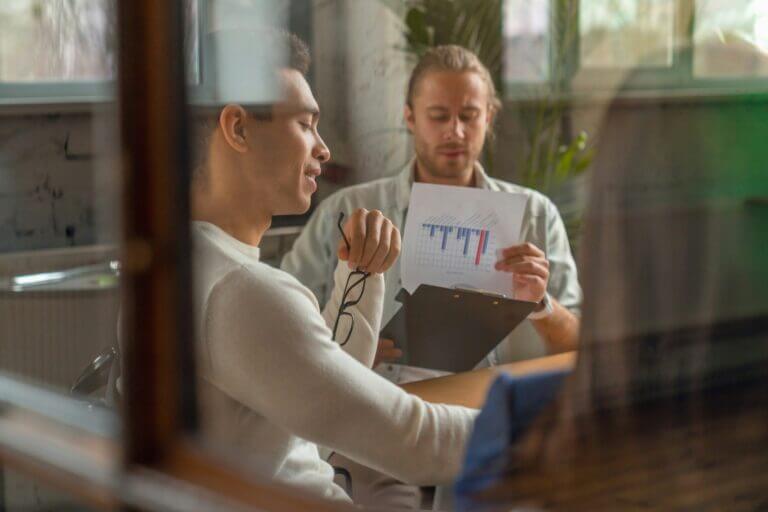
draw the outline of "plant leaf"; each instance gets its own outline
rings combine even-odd
[[[414,7],[409,9],[406,15],[405,22],[407,29],[406,38],[409,44],[415,47],[422,45],[426,46],[430,44],[430,33],[428,29],[427,22],[426,13],[418,7]]]

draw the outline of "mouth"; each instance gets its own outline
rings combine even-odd
[[[439,149],[438,154],[445,157],[453,159],[454,158],[458,158],[467,154],[467,150],[463,148],[444,148],[440,150]]]
[[[306,169],[303,174],[312,184],[315,190],[317,186],[316,178],[320,176],[322,171],[320,167],[312,167]]]

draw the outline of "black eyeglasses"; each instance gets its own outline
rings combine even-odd
[[[357,269],[350,273],[346,282],[342,300],[335,321],[333,329],[333,339],[338,342],[337,335],[341,318],[347,316],[349,323],[349,329],[343,341],[338,344],[343,347],[350,339],[354,326],[354,319],[352,314],[346,311],[346,309],[359,303],[365,290],[365,283],[370,274]],[[348,251],[351,250],[349,242],[343,230],[342,223],[346,214],[340,212],[337,225]]]

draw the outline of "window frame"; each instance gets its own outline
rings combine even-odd
[[[521,82],[504,82],[505,100],[514,101],[553,96],[558,99],[569,100],[587,100],[591,98],[614,97],[674,97],[681,94],[700,97],[714,96],[721,97],[733,94],[768,93],[768,77],[719,78],[713,77],[695,77],[693,68],[695,49],[693,38],[694,25],[690,23],[695,13],[697,0],[675,0],[675,8],[672,63],[670,67],[654,67],[641,69],[599,68],[582,69],[580,65],[580,49],[581,33],[577,34],[566,55],[557,55],[557,44],[549,43],[548,63],[550,80],[536,84]],[[555,27],[565,26],[568,20],[558,18],[551,7],[556,0],[549,0],[550,10],[550,41],[560,36]],[[556,85],[551,77],[556,76],[557,65],[564,66],[563,78],[567,85],[563,88]],[[575,12],[571,14],[575,20],[579,20],[579,10],[582,0],[574,0]]]
[[[187,123],[188,108],[181,37],[183,32],[180,2],[135,1],[118,3],[118,67],[122,171],[125,181],[122,202],[122,309],[126,336],[130,341],[123,352],[124,390],[121,429],[89,430],[73,419],[82,414],[82,403],[52,392],[40,394],[34,385],[4,386],[0,375],[0,460],[6,467],[18,470],[97,509],[178,510],[202,509],[279,511],[288,510],[355,510],[352,506],[323,502],[294,489],[270,483],[241,467],[233,465],[224,455],[195,437],[197,414],[194,345],[191,321],[191,277],[189,249],[189,161]],[[33,436],[34,443],[18,443],[18,431]],[[34,416],[41,431],[29,431],[29,418]],[[48,400],[59,403],[55,410],[45,406]]]
[[[10,110],[14,112],[39,111],[41,107],[59,106],[68,112],[75,111],[89,112],[96,106],[114,102],[116,94],[117,79],[109,80],[75,80],[14,82],[0,80],[0,111]],[[190,0],[197,4],[198,50],[197,54],[198,76],[197,82],[188,86],[195,96],[204,96],[208,88],[205,82],[204,68],[206,52],[205,37],[209,24],[206,0]]]

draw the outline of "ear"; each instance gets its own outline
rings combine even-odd
[[[414,113],[410,106],[407,103],[404,108],[404,118],[409,132],[413,133],[414,127]]]
[[[486,123],[486,128],[490,130],[494,122],[496,114],[496,109],[489,105],[488,107],[488,111]]]
[[[225,140],[232,149],[240,153],[244,153],[248,150],[248,146],[246,142],[246,126],[247,114],[241,105],[228,104],[222,110],[219,119],[219,125]]]

